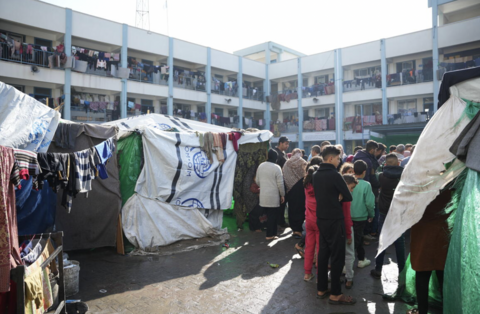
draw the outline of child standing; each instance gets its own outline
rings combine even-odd
[[[355,243],[353,237],[353,223],[351,217],[351,202],[344,202],[342,204],[345,221],[346,239],[347,237],[346,245],[345,266],[344,270],[346,279],[345,286],[346,289],[351,289],[353,285],[353,279],[354,275],[353,266],[355,258]],[[354,189],[358,183],[358,180],[352,175],[342,175],[351,193],[353,193]]]
[[[305,223],[306,234],[305,241],[305,247],[304,254],[305,258],[304,263],[304,268],[305,272],[304,279],[306,281],[310,281],[314,277],[312,270],[314,259],[314,255],[318,250],[318,246],[319,230],[317,225],[316,204],[315,195],[312,183],[313,175],[318,169],[320,165],[315,165],[308,168],[307,174],[304,180],[304,186],[306,198],[306,210],[305,214],[306,218]]]
[[[354,170],[355,176],[358,180],[358,184],[355,189],[352,196],[353,200],[351,206],[351,217],[353,222],[355,249],[358,259],[358,267],[361,268],[365,267],[371,264],[371,261],[366,258],[362,240],[367,219],[370,223],[375,215],[374,207],[375,209],[375,198],[370,183],[362,179],[365,177],[367,169],[367,164],[362,160],[357,160],[354,164]]]

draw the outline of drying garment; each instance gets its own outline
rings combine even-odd
[[[99,162],[95,162],[97,170],[98,170],[99,176],[102,179],[107,179],[108,177],[106,166],[108,159],[112,157],[112,154],[115,150],[115,146],[113,140],[113,138],[109,138],[109,139],[105,141],[100,144],[95,146],[96,152],[97,150],[97,155],[100,159]]]
[[[239,147],[238,146],[238,140],[242,137],[242,133],[240,132],[232,132],[230,133],[229,134],[229,140],[231,140],[232,141],[235,152],[238,152]]]
[[[68,154],[56,153],[39,153],[37,156],[37,160],[43,172],[38,175],[38,189],[42,188],[44,180],[47,180],[48,184],[52,188],[54,192],[58,192],[60,188],[64,188],[67,184],[68,180],[70,167]],[[34,185],[35,189],[37,187]]]
[[[466,107],[465,102],[453,95],[435,114],[426,126],[418,140],[415,150],[403,172],[400,182],[396,189],[392,202],[381,233],[378,254],[391,245],[407,230],[421,219],[427,206],[439,195],[440,190],[461,173],[466,166],[457,158],[450,167],[446,170],[445,164],[452,162],[456,157],[448,151],[450,147],[458,137],[470,120],[461,118]]]
[[[465,162],[467,167],[476,171],[480,173],[480,120],[479,118],[480,114],[480,110],[466,127],[462,131],[450,148],[451,153],[457,156],[457,158],[463,162]],[[470,101],[465,101],[468,103]]]
[[[92,181],[95,177],[96,170],[95,165],[94,159],[96,152],[95,148],[90,148],[85,150],[74,153],[75,163],[75,168],[76,188],[79,193],[86,193],[92,189]]]
[[[10,269],[15,267],[22,262],[20,258],[17,230],[17,221],[15,203],[15,194],[13,186],[10,181],[10,176],[14,163],[14,150],[0,145],[0,293],[8,292],[10,288]]]
[[[224,148],[222,144],[222,139],[219,133],[213,133],[213,152],[214,150],[216,157],[217,155],[217,160],[221,163],[223,163],[225,161],[224,152]]]
[[[14,185],[19,189],[21,189],[21,180],[28,180],[32,176],[36,176],[41,173],[40,165],[38,163],[37,158],[37,154],[33,152],[18,149],[14,149],[14,153],[15,161],[13,170],[11,174],[11,180]]]
[[[75,145],[75,141],[77,136],[83,129],[83,125],[75,123],[60,123],[57,128],[55,132],[54,141],[57,146],[58,147],[72,149]]]
[[[27,255],[25,255],[22,259],[29,264],[31,264],[35,262],[38,258],[42,252],[42,248],[43,250],[40,240],[35,246],[34,248],[29,251]]]

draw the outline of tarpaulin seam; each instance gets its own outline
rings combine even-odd
[[[175,145],[176,147],[176,151],[178,160],[178,164],[176,172],[173,180],[172,183],[171,193],[169,197],[165,202],[170,203],[174,196],[176,192],[176,187],[178,180],[179,179],[183,163],[181,156],[180,150],[181,138],[179,133],[174,134],[176,135],[177,141]]]

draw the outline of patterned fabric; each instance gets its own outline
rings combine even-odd
[[[14,164],[14,152],[12,148],[0,146],[0,293],[9,292],[10,276],[10,269],[21,263],[19,250],[16,212],[15,203],[15,193],[13,185],[10,181],[12,171]]]
[[[286,189],[287,194],[297,182],[305,177],[305,170],[307,163],[302,157],[302,153],[300,149],[295,149],[292,153],[292,157],[286,161],[283,167],[283,171]]]
[[[95,177],[96,171],[94,158],[96,153],[96,148],[90,148],[85,150],[74,153],[75,161],[75,168],[76,188],[79,193],[84,193],[90,191],[92,188],[92,181]]]
[[[41,173],[41,169],[39,164],[37,160],[37,154],[33,152],[18,149],[14,149],[15,164],[13,170],[11,174],[11,181],[17,188],[21,189],[21,180],[28,180],[32,176],[36,176]]]
[[[235,202],[234,207],[234,215],[235,213],[238,228],[243,228],[243,224],[246,219],[246,215],[254,208],[250,208],[254,202],[247,200],[249,188],[251,183],[245,185],[248,185],[248,189],[244,187],[244,180],[248,181],[247,174],[251,168],[257,169],[258,165],[265,161],[266,161],[267,150],[269,149],[269,142],[253,143],[240,145],[237,155],[237,160],[235,170],[234,189],[233,194]]]

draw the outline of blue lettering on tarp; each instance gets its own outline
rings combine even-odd
[[[210,162],[205,152],[204,151],[200,151],[193,156],[193,160],[194,170],[196,174],[199,178],[205,178],[208,174],[208,170],[210,170],[211,166]]]
[[[49,123],[47,121],[43,120],[35,120],[32,126],[32,132],[29,134],[28,139],[31,143],[35,144],[39,144],[41,139],[45,136],[46,132],[49,131],[48,128]]]
[[[181,203],[182,206],[189,207],[200,208],[204,208],[203,204],[197,199],[193,198],[189,198]]]

